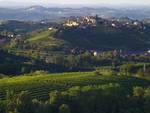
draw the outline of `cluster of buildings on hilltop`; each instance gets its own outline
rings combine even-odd
[[[96,18],[92,16],[86,16],[84,17],[71,17],[62,25],[69,27],[83,26],[88,25],[96,25]]]
[[[64,22],[63,26],[70,27],[83,27],[90,26],[94,26],[102,24],[106,26],[108,26],[116,28],[136,28],[145,30],[146,28],[146,27],[143,22],[137,20],[133,20],[128,18],[123,19],[123,18],[118,19],[114,18],[107,20],[108,19],[103,19],[97,16],[87,16],[83,17],[71,17],[65,21],[65,24]]]

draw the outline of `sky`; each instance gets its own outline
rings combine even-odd
[[[44,5],[49,6],[55,4],[60,4],[67,5],[71,4],[76,5],[123,5],[127,4],[132,5],[149,5],[150,7],[150,0],[0,0],[0,6],[4,6],[2,7],[9,6],[22,6],[37,5]]]

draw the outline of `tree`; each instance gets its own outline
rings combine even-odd
[[[65,104],[62,104],[59,108],[59,113],[71,113],[69,106]]]
[[[21,93],[17,95],[16,102],[16,104],[18,112],[23,113],[33,113],[33,105],[32,100],[28,92],[26,91],[22,91]]]
[[[49,94],[50,98],[49,103],[50,101],[50,104],[58,105],[60,98],[61,94],[60,96],[60,92],[56,91],[54,91]]]
[[[16,107],[15,97],[15,93],[12,91],[8,90],[6,93],[6,113],[13,112],[15,111]]]
[[[142,77],[146,76],[145,75],[144,71],[141,69],[139,69],[137,73],[137,76]]]
[[[141,87],[134,87],[133,90],[133,96],[140,97],[142,97],[144,94],[144,89]]]

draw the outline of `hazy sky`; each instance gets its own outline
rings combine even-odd
[[[150,0],[0,0],[0,6],[13,5],[44,5],[59,4],[84,4],[82,5],[86,4],[97,5],[105,4],[118,5],[130,4],[133,5],[150,5]]]

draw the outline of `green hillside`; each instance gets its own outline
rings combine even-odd
[[[102,50],[112,50],[116,49],[129,50],[148,50],[150,47],[149,41],[150,42],[149,34],[150,29],[148,28],[144,31],[140,29],[136,28],[114,28],[110,26],[100,25],[95,26],[97,27],[85,27],[84,29],[79,27],[64,27],[56,29],[51,30],[45,29],[35,30],[31,32],[28,32],[23,39],[20,40],[22,41],[16,42],[13,40],[5,47],[10,49],[13,48],[28,49],[44,51],[60,51],[69,50],[76,47],[87,50],[95,49]]]
[[[140,30],[136,29],[115,28],[107,26],[101,25],[99,25],[95,27],[87,27],[83,29],[81,28],[76,27],[72,28],[66,28],[58,30],[58,32],[56,32],[55,37],[59,39],[62,39],[69,42],[69,43],[75,47],[78,47],[87,49],[91,49],[110,50],[114,49],[131,50],[144,50],[150,48],[150,44],[148,42],[150,41],[149,34],[146,30],[146,33],[144,30],[144,32]]]
[[[48,74],[38,72],[24,76],[18,77],[6,78],[0,79],[0,97],[4,99],[6,91],[8,90],[12,90],[16,92],[24,91],[25,90],[29,91],[32,96],[33,97],[43,99],[47,99],[49,92],[53,90],[65,90],[73,86],[77,86],[96,85],[113,83],[117,83],[119,84],[128,91],[130,91],[131,90],[133,86],[142,86],[146,87],[150,86],[150,81],[134,77],[130,77],[112,76],[101,76],[97,75],[93,72],[85,72],[71,73],[53,74]]]

